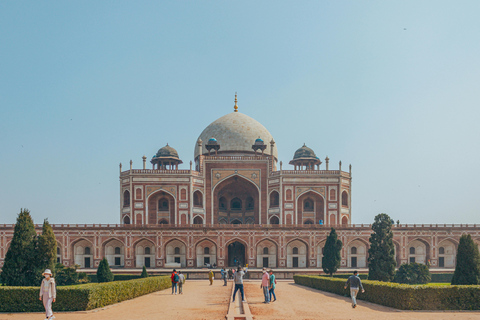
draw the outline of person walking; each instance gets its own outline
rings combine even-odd
[[[266,270],[266,268],[263,268],[262,273],[263,271],[262,282],[260,288],[263,289],[264,296],[265,300],[264,303],[268,304],[270,302],[269,291],[269,275]]]
[[[246,272],[241,269],[243,268],[239,267],[238,268],[236,273],[235,271],[234,278],[235,287],[233,295],[233,300],[231,301],[235,302],[235,297],[238,290],[240,290],[240,291],[242,298],[242,302],[245,302],[244,291],[243,282],[243,278]]]
[[[224,286],[227,286],[227,273],[222,267],[221,272],[222,279],[224,280]]]
[[[345,284],[344,289],[346,289],[348,284],[350,284],[350,291],[352,302],[352,308],[356,308],[357,304],[356,299],[356,297],[360,288],[362,289],[362,293],[366,292],[365,291],[361,282],[361,280],[357,275],[358,271],[354,271],[353,275],[348,278],[346,283]]]
[[[273,273],[273,271],[274,270],[270,269],[269,274],[270,274],[269,287],[269,297],[271,302],[273,302],[277,301],[276,300],[276,296],[274,291],[276,286],[276,277]],[[272,294],[274,299],[273,301],[272,300]]]
[[[173,269],[172,276],[171,274],[172,290],[172,295],[175,294],[176,296],[177,292],[177,285],[179,281],[179,276],[176,270],[177,269]]]
[[[210,283],[211,286],[213,283],[214,278],[214,274],[213,270],[210,270],[208,275]]]
[[[177,272],[179,273],[178,277],[179,277],[178,287],[179,291],[179,294],[183,294],[183,285],[185,281],[185,277],[184,274],[183,275],[181,271]]]
[[[39,300],[43,301],[43,303],[46,313],[46,320],[50,320],[55,319],[52,309],[52,303],[56,301],[56,287],[54,278],[52,277],[52,273],[50,269],[46,269],[42,275],[42,276],[46,277],[42,280],[41,284],[39,296]]]

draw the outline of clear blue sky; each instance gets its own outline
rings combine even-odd
[[[149,158],[167,142],[178,150],[186,169],[193,156],[195,141],[203,129],[214,120],[233,110],[234,92],[238,92],[240,111],[258,120],[273,134],[285,169],[295,150],[305,143],[323,160],[328,154],[335,169],[341,159],[345,169],[353,165],[353,223],[371,223],[376,214],[384,212],[404,223],[480,223],[479,171],[480,33],[480,1],[80,1],[1,1],[0,11],[0,223],[14,223],[20,208],[28,208],[38,224],[48,217],[51,223],[119,223],[119,162],[126,167],[132,158],[135,168],[141,168],[143,154]]]

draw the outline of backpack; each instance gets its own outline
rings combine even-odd
[[[176,272],[173,278],[174,282],[177,283],[179,282],[179,276]]]

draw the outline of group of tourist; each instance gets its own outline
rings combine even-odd
[[[177,272],[176,269],[173,269],[173,271],[171,275],[172,291],[172,295],[175,294],[176,296],[177,292],[177,286],[178,288],[178,292],[179,294],[183,294],[183,285],[185,281],[185,277],[183,273],[180,271]]]
[[[268,304],[268,303],[277,301],[276,300],[275,290],[276,284],[276,278],[274,274],[273,275],[273,270],[271,269],[267,271],[266,268],[263,268],[262,282],[260,286],[260,287],[263,291],[264,296],[265,300],[264,303]],[[272,297],[273,295],[273,299],[272,301]]]

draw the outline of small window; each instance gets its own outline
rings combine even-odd
[[[150,247],[146,247],[145,250],[145,254],[151,254],[151,248]]]
[[[410,247],[409,251],[411,255],[412,254],[415,254],[415,248],[414,247]]]
[[[264,247],[263,250],[263,254],[269,254],[269,250],[268,247]]]
[[[294,255],[295,254],[298,254],[299,251],[297,247],[294,247],[292,251]]]
[[[121,254],[121,248],[119,247],[115,247],[114,251],[116,255],[117,254]]]
[[[124,224],[129,225],[130,223],[130,218],[127,216],[125,216],[124,219]]]
[[[346,191],[343,191],[342,194],[342,206],[347,207],[348,207],[348,195]]]
[[[203,221],[201,217],[198,216],[194,218],[193,223],[196,224],[203,224]]]
[[[175,247],[174,250],[174,254],[180,254],[180,248],[179,247]]]
[[[270,219],[270,224],[277,224],[277,225],[279,224],[279,220],[278,217],[274,216],[271,218]]]
[[[254,199],[252,197],[248,197],[246,201],[247,205],[247,210],[253,210],[254,208]]]
[[[161,219],[159,222],[159,224],[168,224],[168,221],[165,219]]]
[[[445,254],[445,248],[444,247],[440,247],[439,250],[439,254]]]
[[[210,255],[210,248],[209,247],[205,247],[204,250],[204,254],[208,255],[209,253]]]
[[[357,254],[357,248],[355,247],[351,247],[351,254]]]
[[[309,199],[306,199],[304,202],[304,211],[314,211],[314,205],[313,200]]]
[[[415,257],[410,257],[409,262],[411,263],[415,263]]]
[[[167,199],[163,198],[158,201],[158,211],[168,211],[169,209],[169,201]]]
[[[84,254],[86,255],[90,255],[91,254],[91,250],[90,247],[85,247],[84,250]]]
[[[125,190],[123,196],[123,206],[125,207],[129,207],[130,205],[130,192],[127,190]]]
[[[181,258],[179,257],[174,257],[174,262],[177,263],[181,263]]]
[[[120,266],[121,264],[121,258],[119,257],[115,257],[114,261],[114,265],[116,266]]]
[[[270,195],[270,207],[278,207],[279,205],[279,195],[277,191],[272,191]]]
[[[242,201],[238,198],[234,198],[233,200],[232,198],[230,205],[232,210],[238,210],[242,209]]]
[[[203,207],[203,197],[200,191],[196,190],[193,195],[194,205],[196,207]]]
[[[57,254],[60,254],[61,252],[59,247],[57,247]]]
[[[222,210],[226,210],[227,208],[227,200],[223,197],[222,196],[219,200],[219,209]]]

